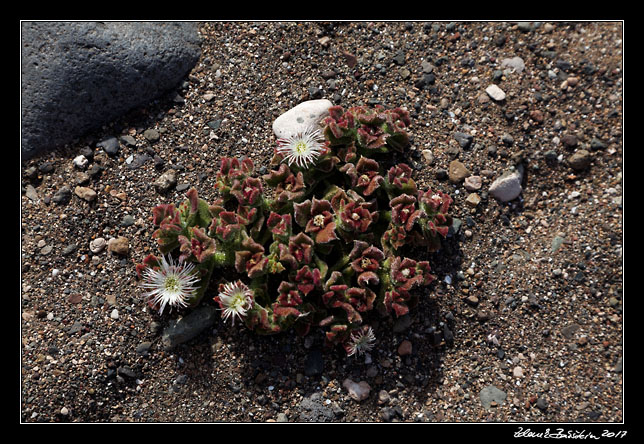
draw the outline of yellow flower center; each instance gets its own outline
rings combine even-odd
[[[313,217],[313,224],[318,227],[322,227],[324,224],[324,215],[320,214],[317,215]]]
[[[294,149],[298,154],[302,154],[306,152],[308,147],[307,148],[307,144],[303,141],[300,141],[295,144]]]
[[[179,282],[176,276],[167,276],[164,282],[164,286],[165,290],[172,292],[177,292],[179,289]]]

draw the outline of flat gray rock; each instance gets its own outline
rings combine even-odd
[[[499,406],[506,400],[507,394],[503,391],[492,385],[489,385],[481,390],[479,397],[482,405],[486,409],[490,409],[492,402],[496,402]]]
[[[176,321],[172,321],[165,329],[162,335],[162,342],[164,349],[169,350],[180,344],[187,342],[194,338],[207,328],[213,325],[218,315],[218,311],[215,307],[205,305],[195,308],[192,312]]]
[[[508,71],[513,72],[521,73],[525,68],[525,64],[522,58],[517,56],[517,57],[503,59],[501,63],[501,67]]]
[[[119,117],[132,109],[145,104],[177,86],[196,63],[201,53],[197,24],[192,22],[21,22],[21,149],[23,158],[28,158],[41,151],[61,146]]]
[[[522,190],[521,181],[522,183],[523,170],[521,166],[515,170],[508,171],[498,178],[490,185],[489,192],[493,197],[502,202],[507,202],[513,200],[521,194]]]

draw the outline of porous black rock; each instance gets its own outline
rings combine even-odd
[[[195,22],[71,22],[39,21],[21,23],[21,149],[23,158],[29,158],[41,151],[61,146],[119,117],[134,108],[147,104],[177,86],[200,58],[200,39]]]

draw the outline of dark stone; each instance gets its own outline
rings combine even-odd
[[[422,89],[429,85],[433,85],[435,82],[436,77],[434,74],[430,73],[425,73],[416,81],[414,85],[419,89]]]
[[[396,54],[393,58],[393,62],[398,65],[401,66],[405,64],[405,56],[404,52],[400,51],[396,53]]]
[[[382,420],[386,422],[390,422],[394,420],[398,415],[398,410],[394,407],[383,407],[380,414]],[[400,416],[402,417],[402,413]]]
[[[323,371],[324,363],[322,354],[320,350],[312,350],[307,357],[305,365],[305,375],[310,376],[314,376],[321,375]]]
[[[600,140],[596,138],[593,138],[590,143],[590,146],[591,150],[602,150],[606,148],[606,144],[604,143]]]
[[[335,420],[336,416],[334,409],[329,406],[325,405],[323,396],[319,391],[309,396],[304,398],[298,407],[300,421],[305,422],[331,422]]]
[[[313,87],[309,87],[307,90],[311,99],[321,99],[323,96],[323,90],[319,89],[321,88]]]
[[[577,330],[579,330],[580,326],[576,324],[570,324],[563,328],[562,328],[561,332],[563,336],[567,339],[572,339]]]
[[[464,149],[468,148],[471,144],[473,140],[473,136],[470,135],[465,133],[459,132],[455,132],[454,137],[462,148]]]
[[[41,173],[48,174],[54,171],[54,167],[52,163],[50,162],[45,162],[40,165],[39,166],[39,170]]]
[[[133,379],[137,377],[137,375],[129,366],[125,365],[124,366],[118,367],[117,371],[118,375],[122,375]]]
[[[152,343],[148,341],[139,344],[136,348],[136,353],[139,355],[143,356],[147,356],[152,345]]]
[[[100,165],[94,164],[88,169],[87,173],[88,173],[90,177],[95,177],[99,175],[103,169]]]
[[[220,119],[215,119],[217,120],[213,120],[207,123],[207,126],[211,128],[213,130],[217,130],[221,126],[222,120]]]
[[[177,320],[172,320],[163,332],[162,339],[163,346],[166,350],[170,350],[178,345],[189,341],[197,336],[204,330],[213,325],[218,315],[218,311],[214,306],[205,305],[196,309],[189,314]]]
[[[323,79],[327,80],[335,78],[337,74],[333,69],[327,69],[323,71],[320,74]]]
[[[200,55],[200,40],[196,22],[88,22],[37,21],[21,23],[21,106],[22,152],[23,158],[28,158],[40,151],[61,146],[119,117],[132,109],[150,102],[176,87],[197,61]]]
[[[566,72],[570,70],[572,66],[570,62],[560,59],[555,62],[555,66],[561,70]]]
[[[547,163],[551,164],[555,164],[557,161],[558,156],[557,152],[553,150],[550,150],[544,153],[544,157]]]
[[[115,156],[119,152],[120,146],[118,141],[115,137],[111,137],[98,143],[96,147],[102,147],[106,154],[111,156]]]
[[[561,139],[561,141],[566,148],[573,148],[577,146],[578,142],[576,135],[568,134],[564,135]]]
[[[132,136],[128,135],[124,135],[119,138],[121,143],[129,147],[136,147],[136,139]]]
[[[67,204],[71,199],[72,195],[72,193],[68,186],[63,186],[55,193],[52,199],[56,204],[61,205]]]
[[[536,407],[543,411],[547,410],[548,406],[548,404],[546,400],[542,398],[538,398],[536,402]]]
[[[144,154],[138,154],[136,155],[135,155],[133,160],[128,166],[129,169],[136,169],[144,165],[147,161],[151,159],[150,155]]]
[[[449,346],[453,345],[454,341],[454,337],[452,332],[449,327],[445,324],[443,327],[443,336],[447,345]]]

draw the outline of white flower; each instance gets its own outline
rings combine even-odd
[[[322,136],[319,130],[311,128],[307,128],[304,132],[277,140],[278,143],[277,152],[284,155],[290,167],[294,162],[299,168],[308,168],[308,164],[313,162],[324,150],[323,142],[321,142]]]
[[[149,299],[153,306],[160,306],[160,314],[162,314],[166,306],[175,307],[184,307],[188,305],[187,302],[197,289],[196,285],[199,280],[198,274],[194,272],[195,265],[191,263],[184,263],[181,259],[176,265],[170,255],[168,261],[163,255],[160,262],[160,269],[156,270],[149,267],[144,270],[142,274],[143,280],[142,287],[149,290],[145,295]]]
[[[239,280],[233,283],[228,283],[220,287],[220,292],[216,298],[216,300],[219,304],[223,312],[222,316],[225,322],[230,317],[232,317],[232,324],[234,325],[235,316],[241,320],[245,317],[247,312],[254,304],[254,293],[241,281]]]
[[[352,333],[349,342],[347,346],[347,352],[348,356],[356,355],[360,355],[369,351],[373,348],[375,340],[376,340],[375,335],[371,327],[364,326],[354,333]]]

